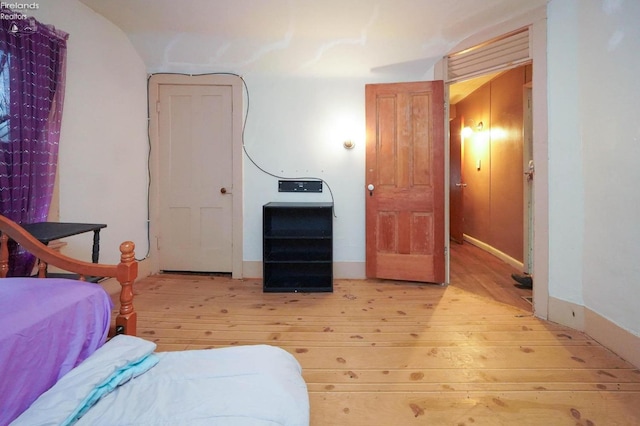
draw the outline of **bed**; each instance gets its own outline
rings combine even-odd
[[[133,283],[138,274],[132,241],[120,245],[121,261],[116,266],[77,261],[51,250],[7,218],[0,215],[0,320],[3,326],[0,332],[0,425],[77,424],[133,425],[148,424],[267,425],[309,425],[309,407],[307,390],[298,360],[282,349],[267,344],[215,349],[158,353],[154,343],[135,336],[137,317],[133,304]],[[43,278],[7,278],[9,238],[32,253],[38,258],[38,276]],[[112,319],[113,304],[110,295],[99,285],[81,281],[86,276],[115,277],[121,286],[116,318]],[[80,274],[81,280],[47,278],[46,270],[49,264]]]

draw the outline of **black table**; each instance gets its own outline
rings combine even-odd
[[[52,241],[88,232],[93,232],[92,259],[92,263],[98,263],[99,257],[99,238],[100,230],[108,225],[104,224],[75,223],[55,222],[38,222],[40,223],[26,224],[21,225],[24,229],[41,242],[47,245]],[[87,281],[98,281],[101,277],[87,277]],[[69,274],[48,274],[48,276],[69,276]]]
[[[38,222],[40,223],[26,224],[21,225],[23,228],[41,242],[47,245],[52,241],[84,233],[93,231],[92,262],[98,264],[99,252],[99,234],[101,229],[106,227],[106,224],[71,223],[57,222]]]

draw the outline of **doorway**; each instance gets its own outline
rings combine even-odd
[[[541,7],[521,19],[514,19],[468,37],[451,50],[434,68],[434,77],[446,81],[448,90],[454,83],[526,63],[532,64],[532,85],[531,96],[534,107],[532,111],[532,132],[533,158],[535,162],[535,183],[532,187],[533,228],[532,233],[534,240],[531,244],[532,248],[533,268],[532,273],[535,277],[535,290],[532,295],[535,316],[548,319],[549,299],[549,214],[548,195],[549,191],[548,170],[548,139],[547,74],[547,40],[546,9]],[[512,45],[516,50],[506,48],[516,37],[519,41]],[[489,51],[500,54],[491,56],[491,60],[485,60]],[[448,172],[445,178],[449,178]]]
[[[490,74],[450,86],[450,210],[450,238],[452,242],[451,255],[456,256],[455,244],[472,244],[490,253],[510,265],[515,273],[532,272],[533,230],[533,199],[532,195],[533,175],[532,146],[532,64],[525,64],[515,68]]]
[[[154,269],[164,271],[232,273],[233,278],[242,278],[242,88],[240,76],[212,74],[194,76],[175,74],[154,74],[149,79],[150,190],[151,234],[156,240]]]

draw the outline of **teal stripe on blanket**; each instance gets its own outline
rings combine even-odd
[[[80,418],[97,402],[105,395],[111,392],[119,386],[147,371],[158,363],[159,359],[155,354],[150,354],[140,360],[129,364],[116,371],[102,383],[96,386],[78,406],[74,412],[63,422],[64,426],[70,425],[74,423]]]

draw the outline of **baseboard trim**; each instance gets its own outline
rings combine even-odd
[[[548,320],[571,328],[580,331],[585,331],[585,307],[574,303],[551,297],[549,297],[548,310]]]
[[[366,279],[366,266],[365,262],[334,262],[334,278],[339,279]]]
[[[263,276],[263,261],[243,261],[243,278],[250,279],[261,279]]]
[[[622,328],[608,319],[585,307],[585,332],[595,340],[638,368],[640,368],[640,336],[637,336]]]
[[[548,320],[571,328],[583,332],[619,356],[635,366],[640,368],[640,336],[637,336],[622,328],[608,319],[588,308],[580,305],[551,297],[549,297],[549,311]]]
[[[523,262],[519,261],[516,259],[497,249],[490,245],[472,237],[464,233],[463,237],[464,241],[465,241],[488,252],[521,271],[523,270],[524,266]]]

